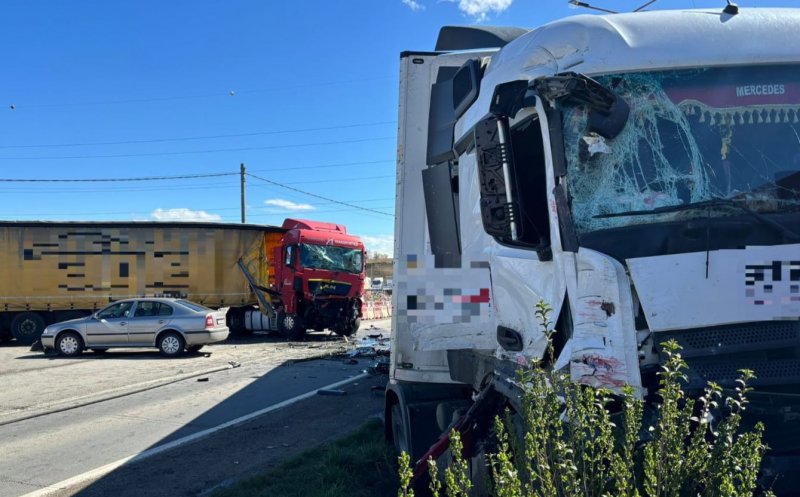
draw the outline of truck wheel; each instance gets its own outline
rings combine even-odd
[[[158,347],[161,354],[167,357],[175,357],[181,354],[184,349],[184,340],[177,332],[168,332],[161,335],[158,340]]]
[[[14,317],[11,324],[11,330],[18,343],[25,345],[30,345],[34,342],[39,339],[45,327],[45,321],[39,314],[32,312],[23,312]]]
[[[398,455],[402,452],[405,452],[411,455],[411,450],[408,433],[406,432],[405,423],[403,416],[403,410],[399,402],[393,404],[391,410],[391,432],[394,449]]]
[[[336,333],[341,336],[346,336],[348,337],[353,335],[357,332],[360,327],[360,320],[358,317],[351,325],[341,328],[337,328]]]
[[[59,355],[66,357],[71,357],[79,355],[83,349],[83,342],[80,336],[76,332],[65,332],[58,336],[55,345],[56,350]]]
[[[253,334],[253,330],[248,330],[246,326],[246,312],[242,309],[236,309],[229,312],[228,326],[232,335],[241,336],[248,336]]]
[[[295,340],[303,337],[306,331],[301,318],[294,314],[288,314],[282,312],[278,314],[278,328],[279,334],[283,337],[293,339]]]

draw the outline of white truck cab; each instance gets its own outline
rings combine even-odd
[[[443,27],[435,51],[401,53],[394,271],[392,357],[385,409],[387,438],[417,459],[447,426],[448,414],[468,406],[487,381],[544,358],[547,341],[533,312],[541,299],[553,307],[555,364],[577,382],[617,390],[629,384],[645,399],[655,390],[662,342],[676,338],[690,367],[688,389],[700,390],[710,379],[731,388],[740,368],[755,370],[753,411],[767,420],[767,435],[773,454],[798,449],[769,439],[787,427],[785,413],[800,413],[800,283],[800,17],[799,9],[743,9],[735,14],[706,9],[575,16],[534,29]]]

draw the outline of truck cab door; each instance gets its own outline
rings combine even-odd
[[[296,290],[294,287],[295,273],[299,268],[299,246],[295,244],[285,246],[283,253],[283,261],[281,271],[280,286],[285,312],[290,313],[295,313],[295,302],[294,295]]]

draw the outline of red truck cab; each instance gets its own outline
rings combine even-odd
[[[283,335],[295,338],[302,336],[307,329],[321,330],[328,328],[343,336],[349,336],[356,332],[360,324],[364,293],[365,271],[365,252],[363,242],[357,237],[348,235],[343,225],[297,219],[286,219],[281,227],[286,230],[281,245],[275,248],[273,260],[282,262],[276,264],[275,291],[281,295],[281,303],[277,310],[278,330]]]

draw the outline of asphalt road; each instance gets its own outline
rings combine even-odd
[[[0,497],[15,497],[23,495],[88,495],[103,486],[123,482],[136,468],[150,475],[186,459],[181,452],[201,449],[196,455],[200,460],[181,470],[166,470],[167,480],[152,488],[152,495],[197,495],[213,487],[264,467],[265,447],[271,447],[267,458],[275,464],[290,454],[349,431],[380,411],[381,399],[369,389],[385,382],[385,377],[370,377],[362,373],[371,361],[360,357],[355,364],[339,355],[317,360],[304,360],[315,355],[340,352],[354,345],[319,335],[304,343],[289,343],[256,338],[214,346],[210,356],[171,361],[142,351],[113,353],[100,357],[86,356],[76,360],[38,358],[41,367],[30,366],[37,358],[17,359],[22,366],[0,370],[0,381],[4,382],[0,402],[0,478]],[[250,429],[261,434],[260,442],[249,436],[238,445],[250,447],[248,453],[233,457],[244,425],[268,424],[286,416],[288,411],[293,413],[275,434],[276,428]],[[112,495],[147,495],[140,478],[137,486],[122,484]],[[343,396],[317,396],[317,389],[342,382]],[[361,334],[389,333],[389,320],[367,325]],[[212,477],[222,458],[234,467]],[[194,478],[182,480],[174,475],[188,475],[200,471]],[[173,485],[171,493],[161,493],[166,485]],[[160,456],[171,464],[155,464]],[[331,426],[331,417],[340,417],[340,422]],[[224,449],[213,441],[226,440]],[[331,410],[326,416],[322,411],[322,404]],[[15,385],[16,395],[4,385]],[[276,409],[289,400],[293,404]],[[352,402],[359,395],[362,403]]]

